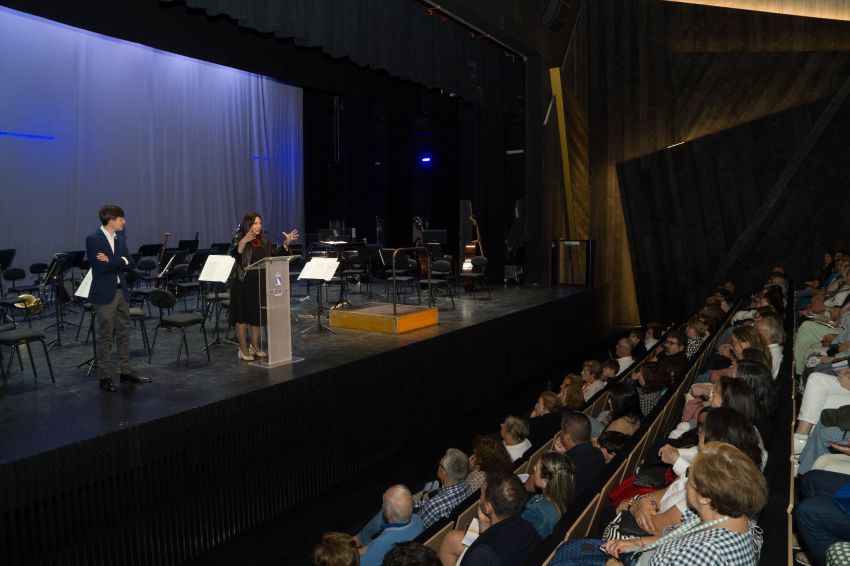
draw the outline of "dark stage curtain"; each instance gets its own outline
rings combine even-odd
[[[497,46],[481,38],[471,37],[468,31],[437,16],[431,16],[423,6],[413,1],[383,0],[186,0],[186,6],[203,10],[211,16],[225,15],[237,21],[241,26],[287,39],[293,39],[297,45],[318,48],[334,58],[350,58],[353,62],[378,70],[385,70],[394,76],[459,95],[470,101],[508,109],[521,84],[516,79],[515,62]]]

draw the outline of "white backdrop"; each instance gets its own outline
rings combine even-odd
[[[83,31],[0,7],[0,249],[17,248],[14,266],[27,268],[31,262],[48,261],[53,252],[83,249],[85,236],[100,225],[96,212],[102,204],[116,203],[126,211],[126,234],[131,252],[142,244],[162,242],[163,232],[171,232],[170,246],[199,232],[201,247],[227,240],[245,213],[252,209],[263,215],[265,228],[277,232],[295,227],[303,231],[302,90],[263,77]]]

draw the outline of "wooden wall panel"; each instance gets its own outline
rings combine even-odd
[[[817,19],[750,11],[719,9],[715,7],[672,3],[668,3],[667,8],[669,26],[668,37],[670,51],[677,52],[749,53],[756,52],[806,52],[847,51],[850,47],[850,22]]]
[[[850,20],[850,0],[704,0],[665,0],[669,2],[703,5],[738,10],[748,10],[804,17],[846,20]]]
[[[850,72],[850,52],[811,53],[671,53],[671,70],[675,99],[676,138],[678,142],[690,140],[720,131],[817,100],[831,96]]]
[[[591,236],[599,241],[597,268],[598,280],[611,284],[612,292],[611,303],[612,319],[615,324],[633,324],[639,321],[629,247],[615,170],[616,164],[637,155],[649,153],[674,143],[673,100],[665,38],[664,5],[654,0],[600,0],[589,3],[589,18],[590,148]]]

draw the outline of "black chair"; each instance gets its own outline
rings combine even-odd
[[[29,270],[31,274],[36,276],[36,280],[32,284],[40,286],[42,282],[42,277],[47,271],[49,266],[45,263],[35,263],[30,265]]]
[[[10,374],[12,361],[17,353],[20,362],[21,358],[19,348],[25,345],[30,361],[33,372],[34,380],[37,380],[37,373],[30,346],[31,342],[39,342],[42,344],[52,381],[55,385],[55,377],[53,373],[48,350],[44,340],[45,334],[39,331],[30,329],[13,328],[9,330],[0,331],[0,350],[2,350],[2,346],[9,346],[11,350],[9,360],[4,370],[2,360],[2,352],[0,352],[0,374],[2,374],[2,387],[0,387],[0,399],[4,398],[9,374]]]
[[[178,296],[183,298],[184,304],[184,310],[188,312],[188,295],[194,292],[196,295],[196,309],[200,308],[200,283],[193,279],[193,274],[190,270],[189,264],[180,264],[173,267],[173,274],[171,286],[176,290]]]
[[[475,256],[470,259],[473,271],[460,273],[460,278],[462,282],[464,279],[471,280],[471,285],[470,290],[474,299],[480,280],[485,285],[488,293],[488,298],[491,298],[489,283],[486,277],[487,258],[483,256]]]
[[[164,315],[163,310],[173,308],[176,303],[176,298],[172,293],[164,289],[152,289],[147,296],[149,302],[159,309],[159,320],[149,354],[149,364],[150,364],[160,328],[178,328],[181,332],[181,343],[178,350],[176,367],[179,368],[181,353],[184,347],[188,358],[189,350],[186,335],[186,328],[197,325],[201,326],[205,346],[208,342],[205,327],[205,315],[195,312]],[[210,361],[209,348],[205,350],[208,361]]]
[[[157,262],[149,258],[139,260],[136,264],[136,268],[142,272],[140,279],[146,282],[148,287],[151,287],[151,282],[156,280],[158,273],[155,272],[158,266]]]
[[[146,316],[143,309],[134,307],[129,307],[129,317],[131,321],[139,324],[142,336],[143,346],[150,357],[151,349],[147,334],[145,322]],[[87,344],[89,336],[94,336],[94,330],[95,312],[91,303],[87,302],[82,305],[81,318],[75,338],[75,341],[78,341],[84,318],[86,313],[90,313],[89,327],[83,344]]]
[[[4,270],[2,275],[4,280],[11,283],[10,287],[6,289],[6,294],[12,292],[16,294],[31,294],[39,291],[39,285],[29,285],[17,286],[16,282],[26,278],[26,273],[24,269],[20,268],[9,268]]]
[[[431,265],[431,278],[420,279],[418,286],[418,293],[421,291],[423,284],[427,287],[429,296],[434,296],[435,300],[438,292],[442,291],[444,295],[450,298],[453,310],[455,307],[450,279],[452,272],[451,264],[445,260],[438,260]],[[421,294],[417,295],[421,304]]]

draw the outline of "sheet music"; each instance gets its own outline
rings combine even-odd
[[[226,283],[230,275],[235,259],[229,255],[209,255],[198,278],[199,281]]]
[[[84,298],[88,298],[93,277],[92,275],[92,271],[90,268],[87,272],[82,281],[77,289],[74,294],[79,297]]]
[[[306,279],[331,281],[339,265],[338,258],[331,258],[315,257],[306,263],[297,280]]]

